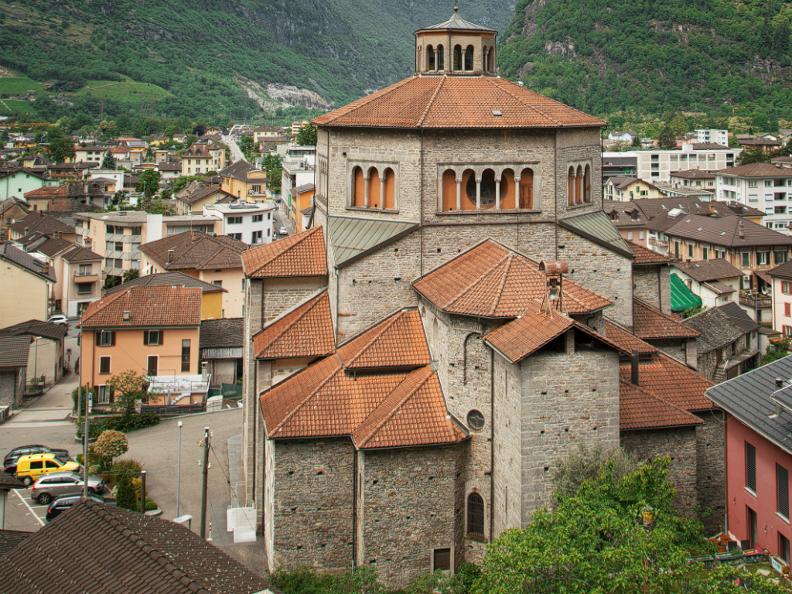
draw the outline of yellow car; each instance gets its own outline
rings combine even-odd
[[[17,461],[16,475],[18,479],[22,480],[25,486],[29,486],[41,476],[52,473],[59,472],[77,472],[81,467],[78,463],[52,453],[45,453],[43,454],[34,454],[22,456]]]

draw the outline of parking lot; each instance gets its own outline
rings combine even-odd
[[[33,531],[37,530],[46,523],[45,517],[48,505],[40,505],[32,501],[30,497],[30,489],[26,488],[12,490],[8,496],[6,504],[6,529],[25,531]]]

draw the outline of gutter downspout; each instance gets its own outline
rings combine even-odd
[[[352,569],[354,570],[358,564],[357,555],[357,518],[358,496],[358,476],[359,468],[358,457],[360,453],[353,445],[353,478],[352,517]]]
[[[490,357],[491,379],[490,377],[491,388],[490,401],[491,399],[490,424],[490,498],[489,513],[490,519],[489,542],[494,541],[494,499],[495,491],[494,487],[495,477],[494,473],[495,467],[495,446],[494,437],[495,415],[495,393],[494,382],[495,378],[494,371],[494,351],[490,348]]]
[[[258,364],[255,358],[253,360],[253,401],[252,411],[253,415],[252,424],[253,457],[252,489],[251,490],[252,500],[255,506],[257,502],[256,490],[257,486],[257,463],[259,451],[257,429],[258,412],[259,408],[256,404],[258,391]]]
[[[556,131],[554,135],[554,183],[555,187],[554,198],[554,208],[553,212],[554,216],[554,246],[555,260],[559,261],[558,246],[558,192],[557,159],[557,139],[558,131]]]

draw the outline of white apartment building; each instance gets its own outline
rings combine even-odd
[[[653,182],[662,182],[667,183],[671,181],[671,173],[693,169],[716,171],[729,167],[733,167],[742,149],[728,148],[696,148],[698,144],[684,144],[681,149],[659,149],[616,152],[603,152],[603,160],[618,158],[636,158],[636,177]]]
[[[74,150],[74,156],[73,161],[76,163],[88,163],[101,164],[105,154],[109,151],[107,147],[95,145],[75,145]]]
[[[291,199],[292,189],[307,184],[313,184],[315,180],[316,146],[303,146],[290,144],[285,155],[282,160],[282,168],[281,195],[286,202],[289,209],[291,209]]]
[[[217,172],[225,167],[225,146],[212,142],[196,142],[188,148],[182,156],[181,161],[181,174],[184,176],[205,174],[213,171]]]
[[[729,144],[728,137],[728,130],[722,129],[695,129],[696,143],[711,143],[726,146]]]
[[[115,183],[115,191],[122,190],[125,186],[125,177],[126,173],[124,170],[102,169],[92,169],[89,174],[89,180],[102,178],[107,179],[112,179]]]
[[[260,202],[236,202],[225,204],[218,203],[205,206],[203,210],[203,215],[221,218],[219,233],[251,245],[270,243],[273,237],[274,214],[276,207],[272,201]]]
[[[725,169],[717,172],[715,180],[715,191],[717,200],[732,200],[758,209],[764,212],[763,222],[767,227],[786,234],[790,234],[789,226],[792,221],[792,170],[767,163],[754,163]]]

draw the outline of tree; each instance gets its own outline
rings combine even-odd
[[[105,430],[99,436],[95,442],[91,445],[91,452],[101,460],[101,467],[105,469],[110,467],[114,459],[126,453],[128,449],[128,441],[126,435],[120,431],[112,430]]]
[[[280,156],[275,153],[272,153],[265,156],[262,161],[262,165],[266,172],[267,176],[267,183],[271,191],[275,193],[281,193],[282,162]]]
[[[658,144],[661,149],[672,149],[676,148],[676,138],[670,126],[667,123],[661,130],[658,137]]]
[[[121,508],[139,512],[137,505],[137,499],[131,476],[126,473],[123,473],[118,476],[116,483],[116,505]]]
[[[557,505],[552,511],[542,510],[535,512],[528,528],[507,530],[487,548],[480,575],[471,590],[476,594],[587,592],[632,593],[637,592],[684,592],[700,594],[752,591],[772,594],[784,592],[768,579],[725,565],[709,571],[703,564],[688,561],[693,556],[712,552],[713,548],[705,539],[702,526],[696,521],[678,515],[673,504],[674,489],[667,477],[670,458],[658,458],[623,474],[612,460],[605,461],[595,479],[585,479],[573,494],[557,494]],[[747,590],[734,584],[738,578],[751,587]]]
[[[317,141],[317,135],[316,128],[311,124],[305,124],[299,131],[296,138],[297,145],[308,146],[315,146]]]
[[[105,153],[101,165],[101,169],[115,170],[117,165],[115,159],[110,151]]]
[[[743,151],[740,155],[739,160],[739,165],[745,165],[755,163],[762,163],[769,162],[770,156],[759,150],[753,149],[748,149]]]
[[[138,183],[136,187],[137,191],[143,192],[146,198],[150,199],[159,189],[160,174],[158,171],[150,170],[146,170],[140,174]]]
[[[54,126],[48,129],[47,137],[49,145],[48,146],[49,153],[52,160],[58,163],[64,162],[68,158],[74,157],[74,148],[73,143],[70,137],[66,135],[60,127]]]
[[[145,376],[133,370],[126,370],[116,374],[112,375],[106,383],[107,388],[114,394],[116,401],[123,410],[125,415],[130,415],[134,413],[134,407],[136,399],[144,399],[148,381]]]
[[[640,148],[641,146],[641,139],[639,135],[637,134],[636,133],[633,137],[632,144],[631,142],[632,147],[636,148]]]
[[[246,160],[250,162],[254,162],[258,154],[253,137],[249,135],[243,135],[240,139],[239,145],[242,152]]]
[[[127,282],[139,278],[139,270],[134,269],[130,269],[123,272],[122,277],[122,282]]]

